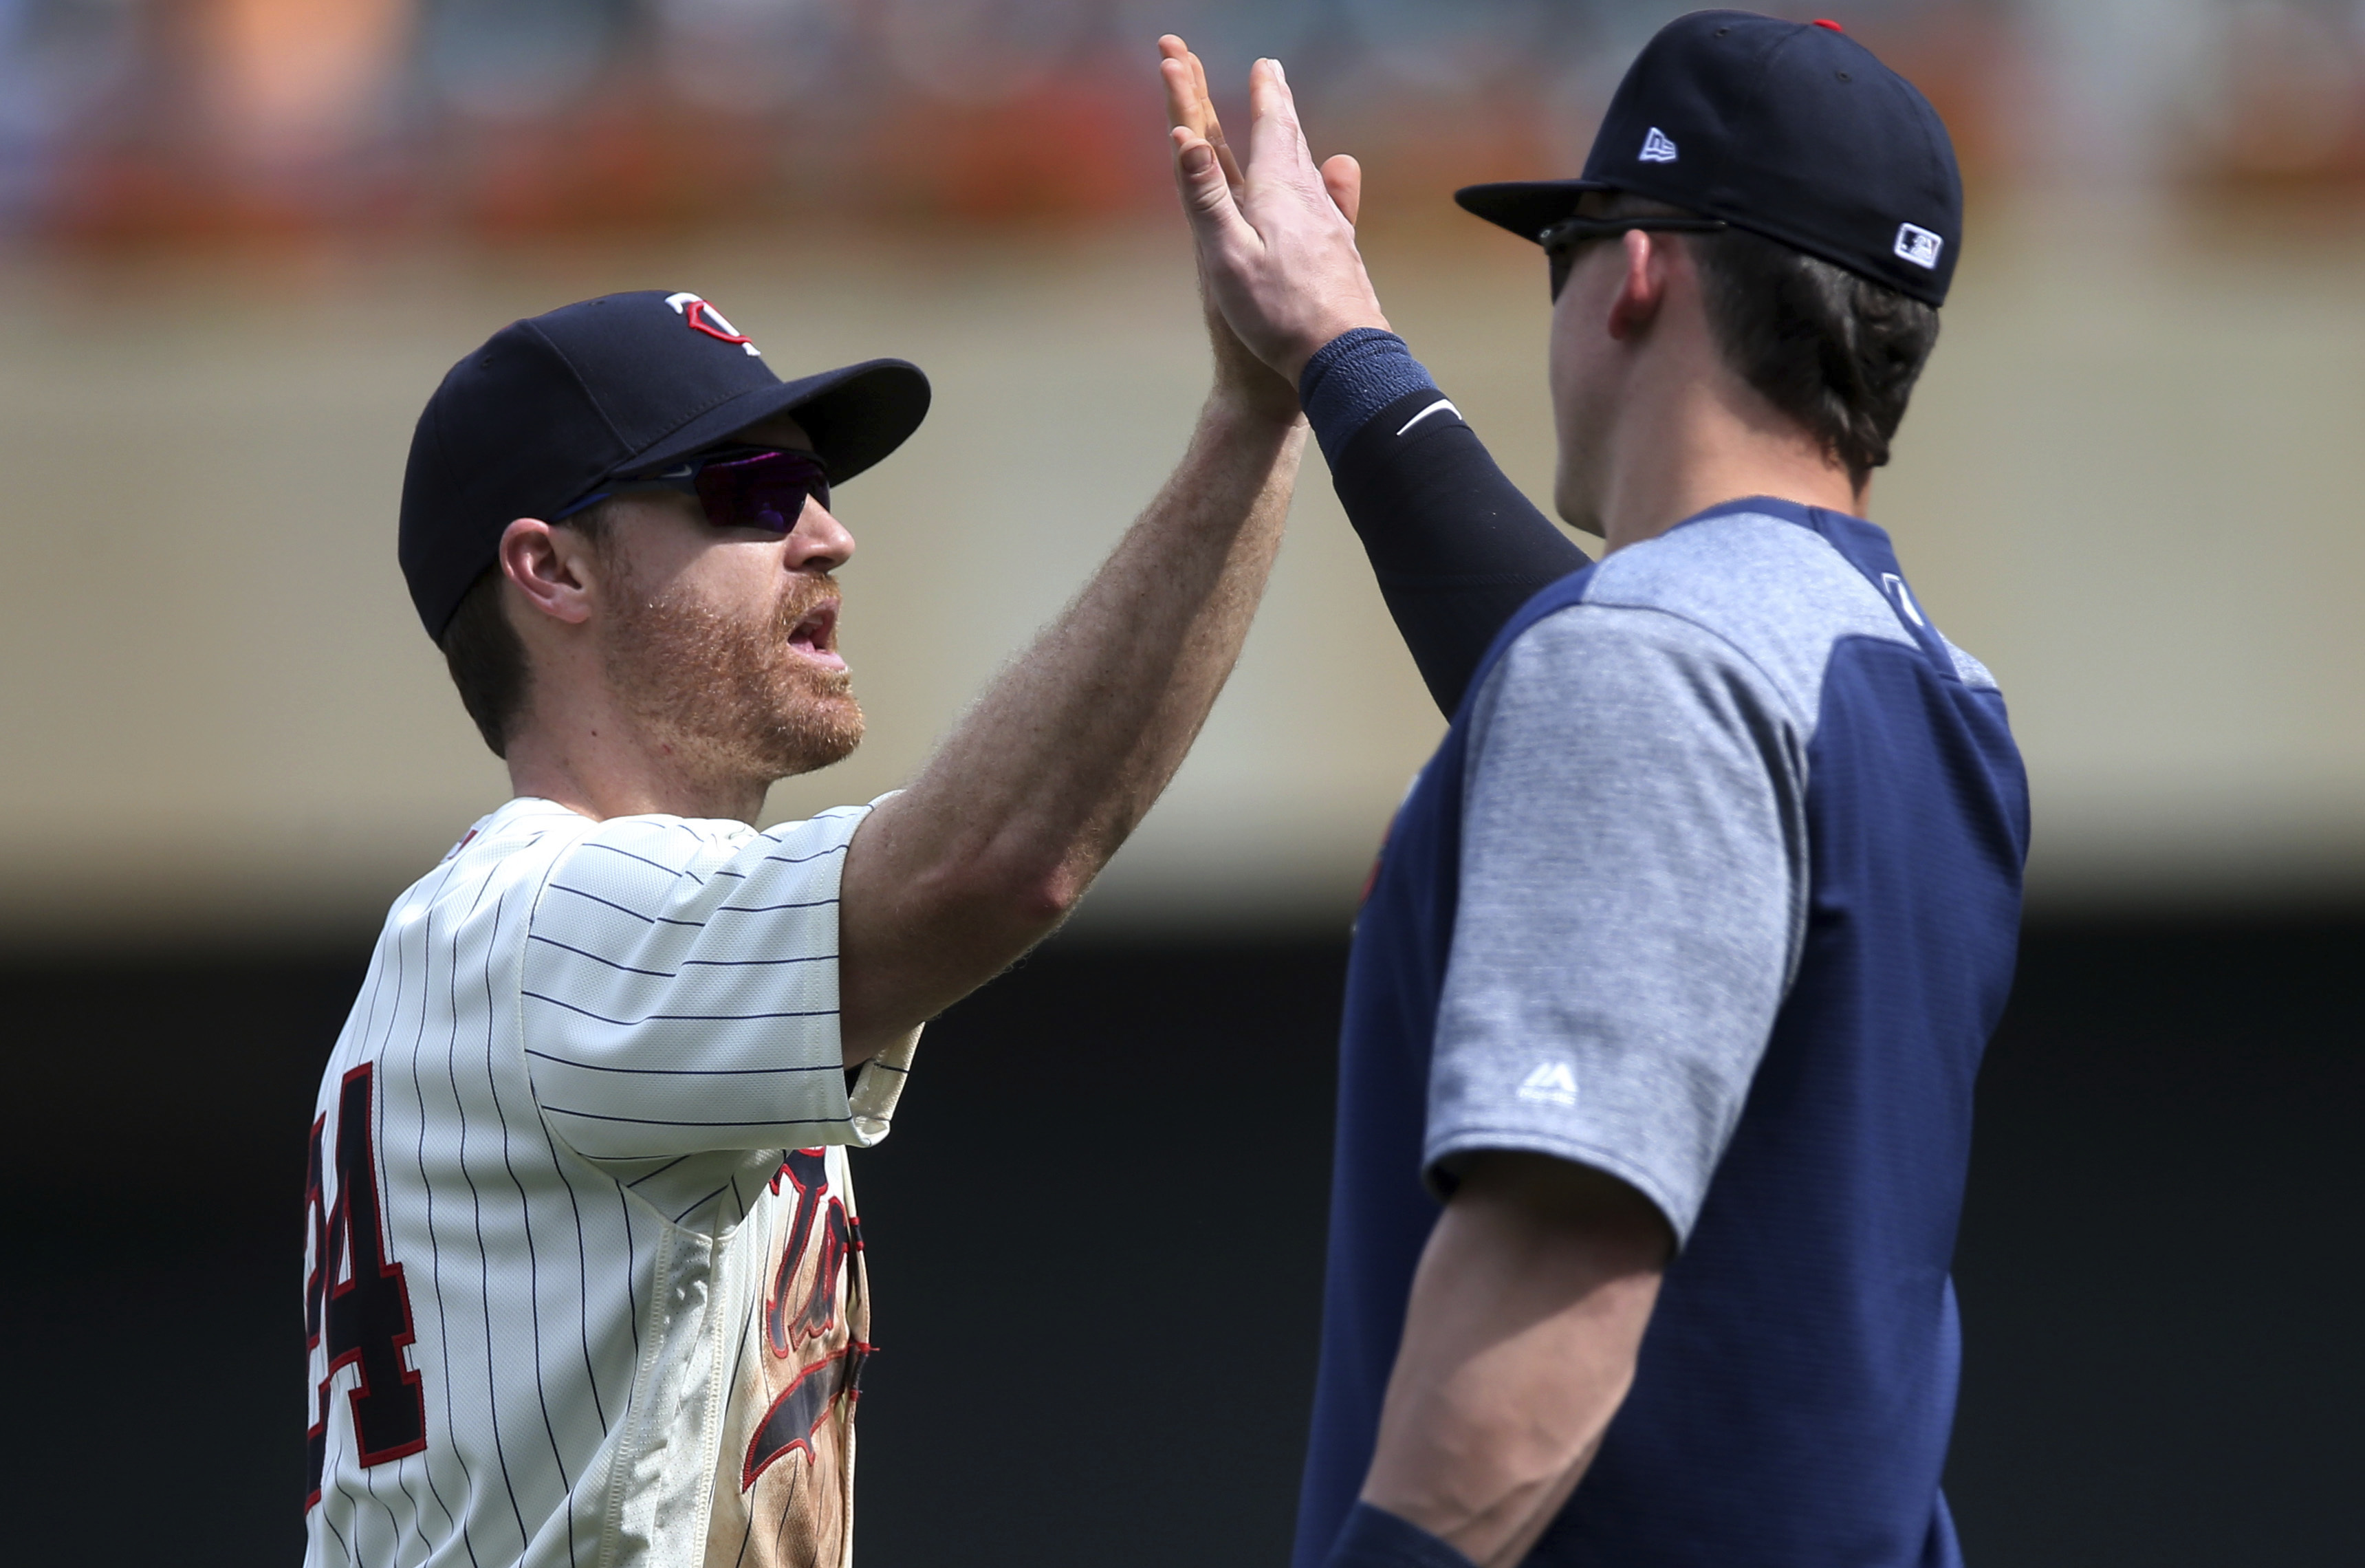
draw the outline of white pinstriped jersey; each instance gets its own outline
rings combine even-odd
[[[844,1148],[883,1138],[913,1041],[867,1065],[849,1093],[836,1017],[837,888],[846,847],[868,808],[846,808],[760,834],[741,823],[643,815],[596,823],[548,801],[521,798],[495,812],[395,905],[324,1076],[314,1124],[307,1200],[310,1564],[844,1564],[851,1559],[852,1412],[869,1338],[867,1288]]]

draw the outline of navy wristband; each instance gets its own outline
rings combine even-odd
[[[1447,1542],[1391,1513],[1358,1501],[1351,1511],[1326,1559],[1326,1568],[1474,1568],[1474,1562]]]
[[[1407,395],[1426,388],[1432,398],[1440,397],[1429,375],[1399,336],[1380,329],[1356,328],[1338,336],[1315,353],[1302,371],[1299,389],[1301,404],[1327,458],[1335,465],[1339,453],[1378,409]]]

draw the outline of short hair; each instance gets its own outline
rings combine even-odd
[[[1728,365],[1781,413],[1803,428],[1859,487],[1890,458],[1890,443],[1939,334],[1937,308],[1822,259],[1737,227],[1715,232],[1685,235],[1700,274],[1709,328]],[[1670,208],[1619,193],[1611,196],[1605,217]]]
[[[448,670],[467,713],[496,756],[505,758],[507,747],[525,712],[531,687],[531,670],[523,640],[507,618],[501,592],[502,572],[498,564],[480,576],[465,595],[439,641]],[[571,529],[597,548],[605,547],[613,517],[613,498],[600,502],[556,525]]]

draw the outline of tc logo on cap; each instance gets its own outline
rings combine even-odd
[[[667,297],[666,302],[692,329],[722,342],[741,346],[749,356],[762,357],[746,335],[738,332],[723,315],[701,297],[687,292],[678,292]]]
[[[1677,161],[1678,151],[1676,143],[1658,128],[1651,127],[1639,155],[1640,161],[1647,162],[1672,163]]]
[[[1943,237],[1911,223],[1908,222],[1900,225],[1894,245],[1894,253],[1899,257],[1925,269],[1935,270],[1944,244]]]

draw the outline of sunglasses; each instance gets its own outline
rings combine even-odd
[[[1549,260],[1551,297],[1556,303],[1572,271],[1575,247],[1587,241],[1616,236],[1631,230],[1709,233],[1720,231],[1729,227],[1723,220],[1698,217],[1665,215],[1609,218],[1569,217],[1545,229],[1537,236]]]
[[[784,535],[793,531],[809,497],[828,508],[829,493],[825,466],[815,454],[790,449],[740,445],[708,450],[658,473],[615,477],[603,488],[573,501],[549,520],[557,522],[616,494],[646,489],[667,489],[695,496],[710,523],[718,529],[752,528]]]

